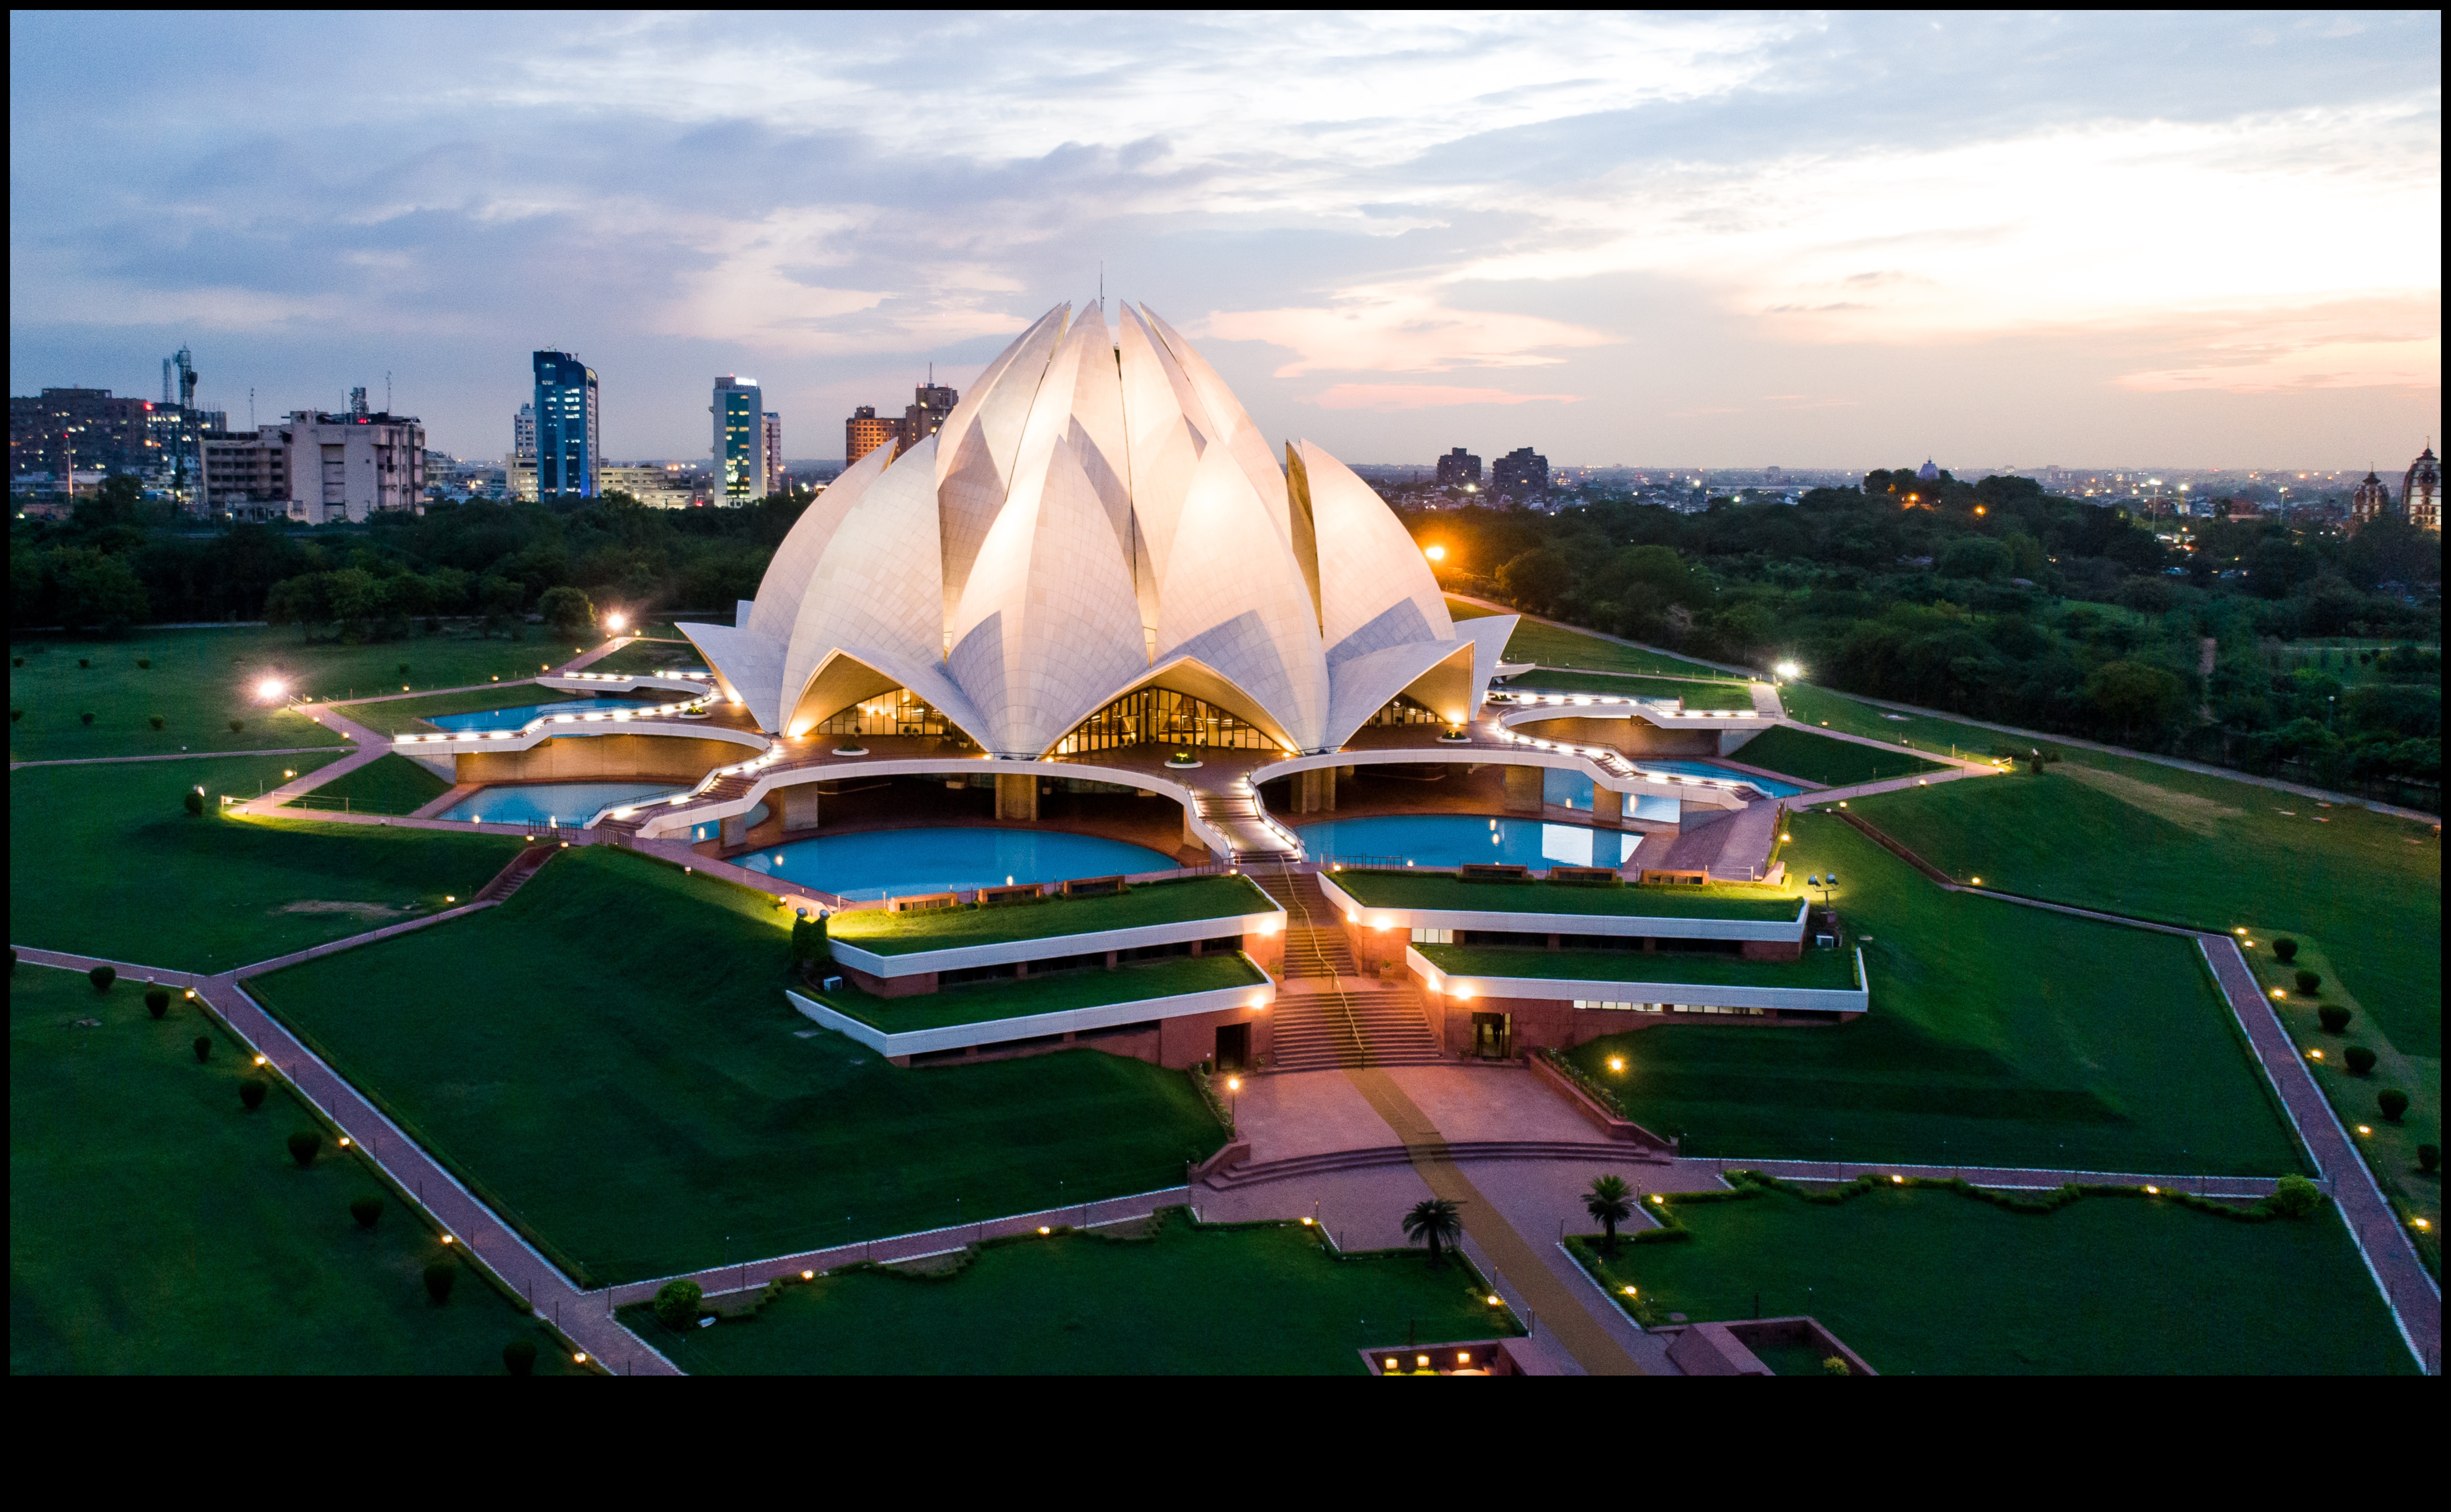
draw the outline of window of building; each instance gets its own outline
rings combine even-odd
[[[908,690],[899,688],[865,699],[833,715],[815,727],[815,734],[837,736],[856,735],[945,736],[958,735],[945,716]]]
[[[1274,751],[1278,742],[1254,726],[1196,697],[1161,688],[1146,688],[1125,696],[1089,716],[1056,744],[1053,755],[1069,756],[1147,744]]]
[[[1451,929],[1414,928],[1411,932],[1412,943],[1445,945],[1454,943],[1455,931]]]

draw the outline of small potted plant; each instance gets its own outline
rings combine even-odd
[[[1178,749],[1165,765],[1171,769],[1186,770],[1199,768],[1202,764],[1189,749]]]

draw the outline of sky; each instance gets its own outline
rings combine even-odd
[[[1779,14],[459,14],[312,11],[275,14],[12,12],[10,23],[10,392],[83,383],[158,398],[163,357],[191,347],[205,404],[245,420],[343,405],[353,384],[426,422],[430,445],[472,458],[503,453],[538,346],[573,350],[599,373],[608,460],[704,457],[716,374],[758,378],[794,458],[838,458],[853,404],[896,413],[929,374],[960,387],[1033,319],[1061,301],[1143,302],[1194,340],[1270,437],[1310,439],[1351,462],[1423,462],[1455,444],[1489,458],[1529,444],[1559,465],[1892,466],[2399,467],[2441,433],[2441,13]]]

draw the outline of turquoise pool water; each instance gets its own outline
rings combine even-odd
[[[1452,815],[1394,815],[1322,822],[1300,826],[1297,832],[1313,860],[1330,856],[1402,857],[1421,865],[1448,866],[1471,862],[1520,864],[1542,870],[1552,865],[1621,866],[1644,837],[1639,835],[1526,820]]]
[[[1741,781],[1771,796],[1787,796],[1805,791],[1799,786],[1700,760],[1640,758],[1634,760],[1639,770]]]
[[[652,706],[634,699],[606,697],[560,701],[462,714],[427,717],[427,723],[447,730],[517,730],[540,716],[605,712]],[[582,733],[599,733],[601,725]]]
[[[1128,843],[1069,834],[982,828],[910,828],[810,838],[734,858],[732,863],[848,898],[866,899],[967,889],[1012,882],[1042,882],[1167,870],[1178,865],[1173,857]]]
[[[1590,813],[1594,807],[1595,782],[1589,777],[1571,771],[1543,768],[1543,798],[1546,803]],[[1631,817],[1672,823],[1678,821],[1680,810],[1679,801],[1673,797],[1631,795],[1631,809],[1623,811]]]
[[[583,825],[605,806],[679,791],[672,782],[578,782],[510,784],[487,787],[441,815],[440,818],[504,823],[551,822],[565,826]]]

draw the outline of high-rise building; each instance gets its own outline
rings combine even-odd
[[[2441,472],[2439,461],[2431,450],[2430,441],[2404,476],[2401,499],[2402,513],[2411,525],[2437,532],[2441,530]]]
[[[2389,487],[2371,470],[2353,491],[2350,498],[2349,529],[2353,532],[2390,512],[2391,497]]]
[[[767,411],[762,416],[761,443],[766,485],[768,492],[780,492],[785,488],[782,454],[781,419],[778,412]]]
[[[284,422],[260,426],[254,435],[207,434],[202,445],[204,497],[209,513],[246,519],[275,514],[302,523],[361,522],[377,512],[420,510],[426,478],[424,430],[419,418],[369,411],[363,388],[357,388],[346,412],[293,411]]]
[[[931,383],[914,388],[914,403],[906,408],[900,430],[900,445],[906,449],[915,446],[927,437],[937,433],[958,402],[958,391],[949,387],[935,385]]]
[[[1458,446],[1437,460],[1437,481],[1441,486],[1478,486],[1482,477],[1482,459],[1468,453],[1464,447]]]
[[[713,420],[713,455],[716,501],[728,504],[744,504],[762,499],[772,490],[766,475],[762,393],[755,379],[727,374],[715,379],[710,413]]]
[[[536,456],[536,410],[533,403],[520,405],[514,417],[514,443],[510,456],[512,461],[526,460],[532,463]]]
[[[898,444],[901,439],[901,423],[899,420],[878,417],[874,405],[857,406],[846,422],[846,467],[855,463],[869,452],[881,445]]]
[[[1525,446],[1500,458],[1492,467],[1492,489],[1520,500],[1545,494],[1549,485],[1549,466],[1547,459]]]
[[[598,376],[571,353],[541,349],[533,354],[536,476],[538,496],[577,495],[590,498],[598,496],[600,461]]]

